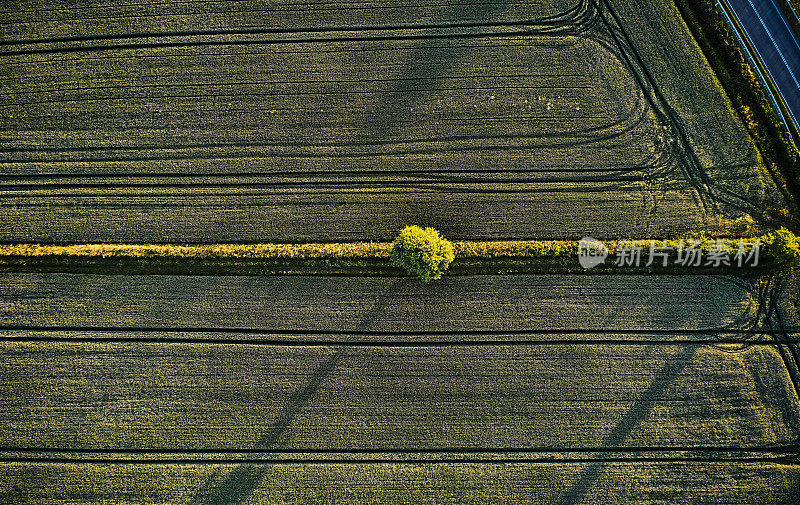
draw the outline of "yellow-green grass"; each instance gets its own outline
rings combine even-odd
[[[352,243],[263,244],[83,244],[61,245],[35,244],[0,244],[0,269],[7,271],[32,271],[109,273],[300,274],[396,275],[402,271],[389,260],[390,242],[356,242]],[[745,255],[749,254],[756,240],[761,240],[763,246],[766,237],[745,237],[711,238],[700,236],[694,238],[666,240],[670,255],[666,268],[659,258],[651,267],[646,267],[650,247],[664,248],[664,240],[644,239],[627,241],[615,240],[604,241],[610,252],[610,259],[592,272],[654,270],[699,273],[731,271],[750,274],[783,265],[783,257],[775,264],[773,250],[763,247],[759,249],[757,262],[751,257],[743,269],[734,258],[741,245]],[[578,263],[579,241],[530,240],[526,241],[453,241],[455,259],[446,274],[465,275],[485,273],[536,273],[585,271]],[[685,268],[677,263],[677,250],[696,243],[706,260],[710,251],[720,248],[729,254],[730,265],[722,265]],[[641,260],[638,266],[615,267],[617,248],[626,246],[641,248]]]
[[[365,259],[388,258],[392,242],[358,242],[352,243],[264,244],[211,244],[189,245],[159,244],[84,244],[62,245],[34,244],[0,244],[0,257],[30,257],[53,256],[82,257],[162,257],[185,258],[318,259],[360,258]],[[526,258],[553,256],[557,257],[577,255],[579,240],[520,240],[516,241],[453,241],[454,251],[458,257],[468,259],[486,259],[499,257]],[[695,243],[702,251],[707,252],[716,247],[722,241],[726,252],[736,252],[740,240],[748,253],[758,237],[724,237],[718,238],[691,237],[684,239],[671,239],[666,241],[666,246],[676,250],[683,244],[684,248]],[[612,251],[623,245],[629,245],[646,249],[651,246],[662,247],[664,239],[633,239],[629,240],[608,240],[602,242]]]
[[[335,261],[386,261],[387,241],[404,223],[446,224],[445,235],[465,239],[516,237],[575,238],[594,228],[601,237],[680,235],[704,230],[716,236],[737,236],[736,210],[703,206],[671,159],[672,132],[657,122],[621,61],[589,33],[548,39],[527,36],[419,41],[251,45],[107,50],[91,54],[35,53],[4,57],[10,76],[4,108],[6,205],[0,240],[19,242],[332,242],[307,245],[116,246],[97,244],[59,250],[30,244],[3,258],[19,264],[56,260],[69,274],[6,273],[0,286],[0,319],[6,328],[0,350],[0,433],[5,447],[140,448],[343,449],[533,446],[579,450],[588,446],[623,449],[659,445],[678,447],[754,448],[792,443],[798,423],[797,399],[782,359],[759,331],[757,281],[718,276],[464,276],[423,287],[406,278],[109,276],[76,274],[75,262],[241,261],[310,262],[312,267]],[[1,463],[0,494],[8,502],[228,502],[240,497],[256,502],[416,503],[685,501],[790,503],[798,490],[798,466],[765,461],[691,462],[652,462],[509,464],[328,464],[290,465]],[[751,208],[782,208],[754,150],[675,10],[655,1],[614,1],[645,51],[668,100],[676,106],[713,183],[742,197]],[[251,12],[193,15],[192,6],[166,24],[146,1],[135,8],[111,2],[100,10],[105,23],[85,22],[82,9],[43,10],[51,21],[35,21],[45,3],[19,7],[3,33],[12,38],[45,38],[171,29],[221,29],[255,21]],[[483,4],[444,9],[360,9],[363,19],[338,9],[264,15],[261,21],[319,26],[337,23],[463,22]],[[462,261],[554,259],[576,255],[575,242],[456,243]],[[551,3],[519,3],[485,17],[492,22],[553,13]],[[460,181],[452,167],[475,171],[485,183]],[[602,135],[566,139],[566,132],[595,126]],[[331,80],[330,74],[361,81],[360,87]],[[33,44],[26,48],[57,49],[57,44]],[[515,169],[531,180],[513,182]],[[501,138],[522,133],[533,140]]]
[[[0,347],[0,436],[5,450],[0,495],[10,502],[41,503],[54,500],[82,502],[230,502],[232,497],[257,503],[307,502],[484,503],[488,501],[668,503],[687,496],[733,503],[789,503],[798,484],[798,464],[777,464],[772,455],[794,441],[799,417],[796,394],[779,353],[757,330],[757,282],[722,276],[627,275],[617,276],[542,275],[451,277],[425,287],[409,278],[130,276],[58,274],[4,274],[0,286],[0,324],[6,327]],[[249,451],[247,458],[349,458],[335,452],[362,449],[359,462],[258,465],[211,462],[224,454],[196,452],[211,450]],[[482,450],[510,448],[568,452],[545,457],[598,459],[594,462],[468,463],[489,457]],[[441,448],[458,448],[465,464],[411,462],[432,459]],[[15,458],[60,457],[63,463],[17,462]],[[71,463],[80,458],[108,460],[103,463]],[[393,458],[392,464],[369,463],[370,458]],[[13,452],[10,448],[56,450]],[[170,462],[185,457],[203,462]]]

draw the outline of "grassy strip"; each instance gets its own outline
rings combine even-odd
[[[265,244],[158,245],[148,244],[80,244],[61,246],[55,245],[22,244],[0,245],[0,257],[26,257],[30,258],[54,256],[86,258],[194,258],[198,259],[209,258],[291,259],[387,258],[391,243],[362,242],[358,243]]]
[[[5,260],[12,257],[33,259],[47,257],[86,258],[125,258],[242,259],[325,260],[348,259],[357,260],[388,259],[392,242],[360,242],[356,243],[256,244],[163,245],[159,244],[80,244],[70,245],[0,244],[0,259]],[[527,241],[452,241],[456,257],[460,259],[537,258],[575,256],[578,251],[578,241],[551,240],[531,240]],[[703,251],[710,251],[720,239],[727,241],[729,252],[736,252],[740,239],[750,245],[756,238],[733,238],[721,239],[701,237],[682,240],[685,244],[696,240]],[[641,247],[649,247],[653,242],[661,246],[662,240],[647,239],[602,241],[612,251],[624,243],[631,243]],[[682,239],[673,239],[666,242],[669,247],[678,248]]]
[[[0,245],[0,271],[17,271],[119,273],[262,275],[270,274],[395,275],[404,273],[389,260],[390,242],[361,242],[357,243],[168,245],[97,244],[55,245],[21,244]],[[585,271],[578,263],[578,241],[457,241],[453,243],[456,256],[448,272],[457,275],[488,273],[528,273]],[[720,268],[682,267],[672,264],[681,245],[680,240],[669,240],[666,245],[674,250],[667,267],[656,264],[645,268],[646,257],[651,245],[662,246],[662,241],[645,239],[629,242],[642,250],[642,267],[618,267],[614,265],[614,253],[623,241],[617,240],[603,242],[611,253],[605,265],[598,266],[593,272],[628,272],[657,271],[704,273],[719,272]],[[754,239],[729,238],[727,250],[731,255],[735,254],[740,240],[744,240],[747,252]],[[717,246],[716,239],[699,238],[699,248],[706,254]],[[770,267],[774,262],[767,252],[762,251],[758,271]],[[756,269],[730,266],[737,271]]]
[[[0,245],[0,258],[21,257],[31,258],[44,257],[105,258],[121,257],[134,258],[195,258],[199,259],[218,258],[267,259],[388,259],[391,242],[359,242],[355,243],[264,244],[165,245],[135,244],[81,244],[61,246],[57,245],[17,244]],[[577,253],[577,241],[487,241],[483,242],[457,241],[452,243],[457,256],[463,258],[533,257],[558,256]]]
[[[300,244],[245,244],[175,245],[80,244],[63,246],[27,244],[0,245],[0,271],[18,271],[195,274],[235,274],[246,275],[319,273],[324,274],[399,275],[405,272],[389,260],[390,242],[362,242],[357,243]],[[453,273],[479,273],[487,269],[510,268],[520,271],[537,271],[548,268],[547,263],[563,263],[567,254],[577,255],[577,242],[555,241],[511,241],[507,242],[454,242],[457,261],[450,267]]]
[[[774,211],[783,215],[773,216],[797,232],[800,227],[797,217],[797,204],[800,199],[800,152],[773,108],[762,86],[739,47],[735,38],[730,32],[723,17],[712,0],[674,0],[681,13],[755,143],[767,167],[782,190],[792,208]]]

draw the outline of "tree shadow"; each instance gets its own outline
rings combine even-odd
[[[254,449],[271,450],[282,448],[286,442],[279,442],[295,419],[306,406],[325,380],[349,354],[349,347],[341,346],[336,348],[333,354],[313,371],[308,383],[298,389],[288,398],[284,407],[274,424],[255,444]],[[219,484],[214,484],[218,472],[214,472],[205,485],[195,494],[190,503],[209,505],[241,503],[255,490],[271,465],[266,460],[264,464],[244,464],[235,468]],[[389,284],[386,289],[364,315],[354,329],[355,332],[370,330],[386,309],[389,303],[404,285],[402,278],[397,278]]]
[[[606,437],[600,445],[604,448],[612,448],[619,447],[633,430],[637,424],[644,420],[655,405],[662,397],[666,390],[686,367],[696,352],[697,347],[692,345],[687,347],[663,366],[649,387],[638,398],[625,416]],[[562,496],[559,505],[573,505],[579,503],[600,477],[607,462],[594,462],[586,467],[575,482]]]

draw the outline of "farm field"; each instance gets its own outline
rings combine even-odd
[[[268,248],[311,243],[316,251],[384,247],[408,223],[434,227],[451,240],[509,240],[557,240],[764,236],[789,219],[796,202],[756,146],[672,0],[470,0],[364,1],[23,0],[0,3],[0,241],[30,251],[28,244],[87,244],[84,250],[109,251],[108,244],[208,245],[209,256],[182,270],[180,254],[147,263],[148,255],[49,256],[37,264],[21,254],[0,266],[0,503],[100,503],[163,504],[302,503],[795,504],[800,491],[800,284],[796,267],[782,269],[773,255],[755,269],[677,269],[568,270],[566,253],[524,271],[526,258],[500,254],[495,264],[476,256],[432,283],[396,276],[388,260],[371,270],[355,255],[345,269],[324,254],[298,266],[258,270],[259,255],[248,256],[246,268],[219,268],[211,252],[239,243]]]
[[[443,458],[448,453],[487,457],[493,452],[524,458],[527,453],[614,451],[619,452],[709,452],[759,453],[771,448],[778,454],[794,443],[798,422],[793,387],[778,352],[769,344],[725,344],[661,341],[602,344],[602,335],[590,343],[504,344],[473,346],[391,345],[269,345],[186,343],[3,342],[3,408],[0,421],[6,454],[22,451],[69,458],[73,449],[107,458],[142,451],[173,453],[273,451],[311,454],[306,459],[337,457],[335,453],[360,458],[418,459]],[[250,454],[251,459],[276,455]]]
[[[300,335],[304,338],[345,339],[349,332],[374,332],[382,338],[392,338],[393,333],[404,331],[403,339],[416,335],[443,340],[467,333],[507,335],[553,331],[589,330],[602,332],[707,330],[711,332],[757,328],[760,308],[754,281],[731,276],[528,275],[447,277],[426,286],[411,278],[375,277],[280,276],[152,276],[45,274],[3,274],[0,286],[0,325],[19,336],[35,336],[37,328],[60,332],[81,328],[134,331],[138,329],[211,330],[204,335],[224,334],[228,330],[235,330],[241,339]],[[670,301],[669,307],[659,308],[663,300]]]
[[[712,497],[722,503],[788,503],[797,494],[798,466],[769,463],[735,462],[668,462],[634,463],[627,462],[579,463],[458,464],[446,463],[432,465],[339,463],[320,465],[296,464],[276,465],[262,464],[96,465],[56,465],[50,464],[14,465],[0,464],[11,483],[36,482],[38,486],[29,488],[7,486],[4,490],[3,497],[37,503],[54,499],[64,503],[74,503],[76,495],[85,501],[104,499],[123,501],[135,496],[148,503],[214,503],[235,502],[242,488],[252,491],[241,503],[326,503],[346,501],[351,503],[483,503],[495,501],[522,502],[537,504],[558,503],[559,496],[553,483],[577,481],[581,477],[590,482],[596,474],[604,485],[574,489],[570,496],[587,503],[629,502],[670,503],[682,500],[701,502]],[[212,486],[232,479],[236,484],[257,482],[256,486],[228,486],[221,493]],[[436,498],[426,491],[433,487],[439,489]]]
[[[441,501],[479,501],[537,493],[542,502],[587,503],[614,496],[660,501],[688,485],[696,492],[735,503],[753,493],[780,503],[798,487],[798,467],[793,457],[800,414],[792,375],[759,308],[759,281],[730,276],[536,275],[450,277],[431,285],[430,296],[453,301],[450,312],[431,310],[432,303],[417,295],[422,286],[406,278],[269,276],[249,277],[5,274],[1,285],[0,434],[4,471],[0,496],[36,502],[37,495],[96,501],[127,495],[143,501],[209,503],[252,500],[314,500],[431,499],[430,486],[441,488]],[[454,293],[473,298],[469,332],[452,324],[466,315]],[[647,291],[648,287],[662,295],[627,307],[617,304]],[[797,341],[799,325],[786,318],[784,338]],[[110,483],[123,474],[131,479],[121,488]],[[576,303],[555,308],[548,298]],[[207,305],[197,306],[200,292],[208,293]],[[787,317],[783,298],[774,304]],[[209,329],[210,317],[225,324]],[[280,304],[296,307],[294,318]]]
[[[51,2],[21,3],[0,15],[0,111],[0,203],[7,218],[0,222],[0,240],[16,242],[275,242],[389,240],[404,223],[426,222],[454,239],[573,238],[588,231],[602,237],[668,235],[700,231],[730,235],[733,220],[745,212],[760,215],[785,206],[743,128],[675,8],[662,0],[584,0],[575,2],[454,2],[445,8],[428,0],[407,8],[393,2],[325,4],[240,2],[224,8],[216,2],[102,4],[98,9],[81,2],[60,10]]]

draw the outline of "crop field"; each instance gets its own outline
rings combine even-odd
[[[420,452],[445,451],[470,457],[477,451],[522,454],[555,451],[660,449],[669,453],[700,447],[738,454],[791,445],[798,427],[798,413],[790,407],[794,391],[777,351],[762,344],[656,343],[602,344],[602,334],[590,343],[534,345],[432,346],[313,345],[188,344],[184,343],[3,342],[3,408],[0,435],[7,445],[6,452],[47,448],[49,453],[100,452],[104,458],[109,451],[197,452],[205,450],[235,453],[261,450],[358,453],[357,457],[373,458],[387,452],[398,458],[417,460]]]
[[[0,205],[6,218],[0,222],[0,240],[18,242],[275,242],[388,240],[403,223],[427,223],[454,239],[572,238],[588,231],[602,237],[661,235],[700,231],[725,235],[735,217],[785,207],[745,131],[674,6],[665,0],[459,1],[445,4],[423,1],[409,6],[391,1],[378,3],[220,2],[77,2],[64,9],[49,1],[20,2],[0,12]]]
[[[0,503],[269,504],[309,503],[796,504],[800,487],[800,273],[767,240],[782,216],[788,223],[795,199],[745,125],[672,0],[346,0],[76,0],[0,1],[0,242],[8,252],[0,261]],[[699,237],[763,237],[769,252],[757,269],[568,268],[570,252],[584,234],[608,240]],[[456,242],[457,260],[441,279],[424,284],[389,263],[389,242],[408,223],[434,227]],[[484,245],[457,241],[505,240]]]
[[[3,497],[40,502],[53,499],[63,503],[75,503],[76,494],[85,502],[101,497],[112,502],[123,502],[136,496],[146,503],[202,503],[205,496],[211,498],[205,503],[237,502],[245,488],[249,494],[241,503],[434,503],[475,503],[498,502],[543,504],[558,503],[559,495],[553,492],[554,483],[569,482],[598,473],[594,463],[560,464],[556,463],[476,464],[444,464],[426,465],[400,464],[371,465],[338,463],[322,465],[293,464],[279,465],[259,464],[237,465],[226,464],[180,465],[106,465],[102,464],[68,465],[37,464],[28,466],[2,465],[2,470],[16,482],[34,481],[38,486],[25,493],[10,487]],[[798,468],[780,464],[700,462],[635,464],[612,462],[603,464],[601,477],[606,488],[575,488],[570,495],[590,503],[632,502],[671,503],[678,501],[700,502],[711,497],[718,498],[720,503],[788,503],[797,492]],[[217,492],[211,486],[231,479],[236,484]],[[440,492],[434,499],[425,491],[435,486]],[[258,481],[257,486],[236,485]],[[99,486],[92,482],[114,483]]]
[[[130,330],[151,328],[236,330],[257,329],[264,339],[270,332],[291,334],[318,333],[334,339],[346,338],[347,332],[371,331],[391,340],[401,330],[427,338],[439,333],[438,340],[460,333],[485,332],[499,335],[543,331],[541,338],[550,338],[545,332],[552,330],[568,333],[574,329],[607,332],[631,330],[678,331],[682,330],[739,331],[757,326],[759,315],[758,290],[754,283],[734,276],[586,276],[530,275],[445,277],[435,284],[423,285],[412,278],[296,276],[136,276],[48,274],[4,274],[0,289],[0,322],[5,330],[95,328]],[[669,307],[659,308],[664,299],[671,301]]]
[[[292,276],[150,276],[46,274],[4,274],[0,289],[0,399],[0,436],[5,477],[0,484],[0,497],[36,502],[46,496],[91,501],[133,496],[144,502],[229,503],[243,501],[426,501],[433,486],[440,501],[473,502],[535,495],[543,503],[587,503],[616,497],[661,502],[689,486],[694,494],[742,504],[752,495],[783,503],[800,484],[797,465],[792,458],[800,417],[797,400],[797,350],[800,328],[784,294],[769,281],[731,276],[623,275],[557,275],[456,276],[426,287],[408,278]],[[776,313],[781,316],[782,345],[775,346]],[[446,310],[436,310],[435,300],[449,300]],[[111,483],[125,475],[122,488]]]

